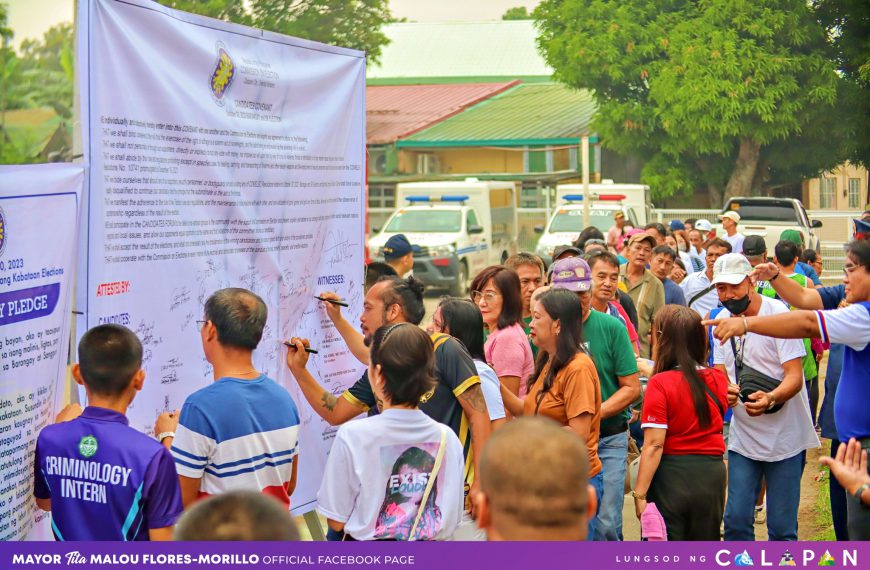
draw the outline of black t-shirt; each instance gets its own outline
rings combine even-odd
[[[423,396],[419,408],[433,419],[451,428],[460,439],[466,461],[465,470],[466,481],[473,481],[470,425],[457,398],[469,388],[480,382],[474,362],[464,345],[451,336],[441,333],[431,335],[434,346],[436,386],[433,391]],[[364,410],[374,409],[377,403],[366,371],[362,377],[351,387],[342,394],[345,399]]]

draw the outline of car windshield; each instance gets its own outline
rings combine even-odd
[[[558,210],[554,217],[550,226],[549,233],[567,232],[573,232],[580,233],[584,228],[582,210],[563,210]],[[590,210],[590,223],[605,234],[614,224],[613,215],[614,210]]]
[[[755,221],[784,222],[797,223],[799,220],[796,210],[791,202],[774,200],[758,200],[746,201],[734,200],[728,204],[727,208],[723,212],[734,210],[740,215],[741,223]],[[731,204],[739,204],[739,208],[732,208]]]
[[[426,210],[399,210],[383,231],[391,233],[407,232],[414,233],[452,233],[459,232],[461,228],[461,211],[455,210],[424,209]]]

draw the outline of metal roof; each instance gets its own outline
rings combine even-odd
[[[593,135],[590,124],[596,108],[592,95],[587,91],[576,91],[559,84],[521,84],[486,100],[452,117],[397,142],[399,148],[429,147],[510,146],[576,144],[579,138],[585,135]]]
[[[519,83],[515,82],[429,85],[368,86],[366,90],[366,130],[367,144],[372,145],[393,143],[400,138],[414,133],[460,112],[464,109]]]
[[[367,71],[367,82],[372,85],[383,84],[485,82],[521,79],[525,82],[550,81],[553,71],[538,52],[536,44],[536,31],[532,20],[510,21],[422,23],[397,23],[385,25],[381,30],[391,41],[383,48],[379,64],[371,64]]]

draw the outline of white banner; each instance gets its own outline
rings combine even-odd
[[[322,290],[335,290],[349,301],[348,319],[359,318],[363,280],[365,63],[363,54],[174,11],[145,0],[94,0],[80,3],[79,23],[85,152],[90,161],[86,298],[87,327],[114,322],[131,328],[143,342],[146,385],[127,413],[133,427],[151,433],[157,413],[181,407],[185,397],[213,381],[211,367],[205,360],[196,321],[202,318],[204,300],[217,289],[231,286],[248,288],[265,299],[270,315],[254,364],[288,388],[301,414],[300,477],[291,504],[295,514],[311,510],[334,431],[312,411],[286,369],[281,339],[306,335],[320,352],[311,358],[311,370],[335,394],[357,379],[363,367],[349,353],[313,296]]]
[[[76,264],[76,242],[78,226],[78,208],[84,176],[83,166],[70,164],[0,166],[0,474],[0,541],[24,539],[52,540],[48,515],[36,509],[33,499],[33,462],[36,439],[41,429],[52,422],[63,400],[69,342],[72,289]]]

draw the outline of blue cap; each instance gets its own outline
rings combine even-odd
[[[388,239],[383,248],[384,256],[386,260],[393,260],[404,256],[411,252],[419,252],[420,248],[417,246],[412,246],[404,234],[396,234]]]
[[[681,230],[685,230],[686,228],[683,222],[679,220],[672,220],[669,224],[670,229],[673,231]]]
[[[853,219],[855,226],[855,235],[857,236],[861,234],[865,237],[870,237],[870,219],[866,220],[858,219]]]

